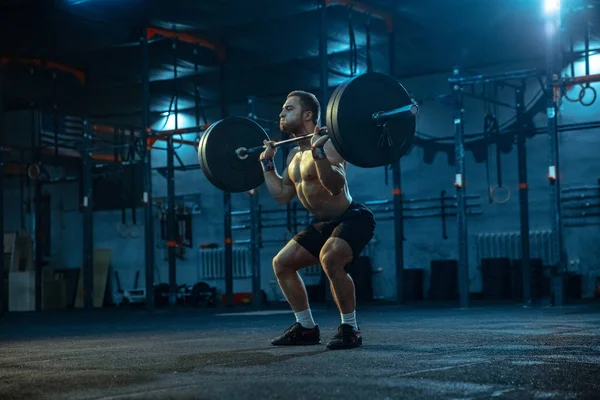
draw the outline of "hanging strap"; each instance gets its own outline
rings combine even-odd
[[[135,138],[134,131],[132,130],[129,137],[128,155],[129,167],[131,172],[130,193],[130,203],[132,218],[132,225],[137,225],[136,206],[136,163],[135,142]]]
[[[498,119],[498,106],[496,103],[499,99],[498,89],[498,85],[493,82],[493,100],[495,101],[493,105],[494,119],[494,123],[492,127],[492,133],[495,137],[496,147],[496,157],[497,179],[497,187],[503,187],[502,176],[502,163],[501,146],[499,145],[500,137],[500,129]]]
[[[366,32],[366,51],[367,71],[368,73],[373,72],[373,67],[371,51],[371,37],[370,22],[371,16],[372,15],[368,14],[365,28]]]
[[[354,76],[357,72],[358,68],[357,67],[357,48],[355,34],[352,22],[352,5],[349,8],[349,16],[348,20],[349,26],[350,51],[349,53],[350,59],[349,66],[350,72],[350,76]]]
[[[58,140],[59,140],[58,136],[59,124],[58,115],[57,86],[57,75],[54,71],[52,76],[53,80],[52,84],[53,98],[53,125],[55,144],[55,150],[54,155],[57,160],[58,157],[59,145]]]
[[[200,84],[199,79],[199,54],[197,46],[194,50],[194,70],[195,74],[194,85],[194,92],[195,114],[196,126],[198,130],[196,133],[195,144],[196,148],[199,144],[201,135],[200,129],[201,123],[200,119],[202,118],[203,125],[207,125],[207,121],[205,113],[201,106]]]
[[[497,125],[497,121],[495,117],[491,113],[487,112],[484,118],[484,127],[483,127],[485,142],[487,147],[486,156],[486,177],[488,189],[488,197],[489,203],[493,202],[491,191],[492,189],[490,175],[490,147],[492,144],[492,139],[491,135],[495,128],[495,125]],[[498,147],[496,144],[496,148],[498,151]]]

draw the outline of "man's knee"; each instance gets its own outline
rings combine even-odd
[[[344,267],[352,261],[352,251],[349,247],[332,245],[324,247],[320,254],[320,262],[325,272],[330,278],[339,274],[346,274]]]
[[[273,259],[273,267],[274,273],[276,277],[280,277],[295,271],[294,270],[293,266],[288,257],[280,255],[282,254],[277,254]]]
[[[335,255],[333,251],[328,251],[324,249],[320,254],[319,260],[322,267],[327,271],[327,269],[331,269],[334,265],[335,261]]]

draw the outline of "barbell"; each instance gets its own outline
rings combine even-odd
[[[351,164],[363,168],[373,168],[392,164],[406,154],[412,145],[416,129],[416,116],[419,108],[412,100],[405,88],[394,78],[380,73],[368,73],[352,78],[336,88],[328,102],[326,113],[327,132],[334,147],[341,157]],[[245,192],[258,187],[265,181],[259,157],[264,148],[263,142],[271,140],[264,129],[256,122],[246,117],[235,116],[222,119],[209,126],[200,140],[198,147],[198,161],[202,171],[211,184],[223,191],[232,193]],[[275,147],[286,146],[309,138],[313,135],[308,135],[275,142]]]

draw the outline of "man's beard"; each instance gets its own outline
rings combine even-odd
[[[281,124],[280,125],[280,130],[289,137],[296,137],[302,135],[302,124],[297,122],[288,121]]]

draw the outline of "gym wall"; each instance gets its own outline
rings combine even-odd
[[[510,189],[510,198],[505,204],[490,204],[488,200],[488,186],[485,163],[477,163],[469,151],[466,155],[466,180],[468,193],[479,195],[482,215],[468,217],[470,282],[470,292],[479,292],[482,285],[474,235],[484,232],[519,232],[519,209],[516,147],[511,152],[502,156],[503,183]],[[79,202],[78,184],[45,185],[44,191],[52,195],[53,260],[58,265],[78,269],[82,259],[81,233],[82,225]],[[122,287],[132,288],[136,271],[140,271],[140,285],[144,279],[143,209],[136,210],[141,236],[137,239],[118,236],[121,210],[94,212],[94,247],[112,249],[112,267],[119,272]],[[426,293],[429,280],[429,266],[432,259],[457,259],[455,217],[448,217],[448,239],[442,237],[440,217],[405,220],[405,268],[421,268],[425,270]],[[193,216],[193,244],[223,243],[223,194],[208,183],[199,170],[175,173],[176,195],[199,194],[200,212]],[[454,167],[450,166],[446,154],[438,153],[430,165],[424,161],[423,149],[416,147],[402,159],[402,188],[405,198],[437,197],[443,189],[450,195],[454,194]],[[597,154],[600,143],[598,131],[561,132],[560,155],[563,186],[594,185],[600,176],[600,159]],[[452,136],[452,109],[436,101],[435,96],[450,92],[445,74],[400,80],[414,98],[423,101],[418,119],[418,131],[429,136]],[[531,231],[549,229],[550,197],[547,176],[549,147],[547,135],[539,135],[527,141]],[[583,296],[591,296],[591,282],[600,272],[600,253],[595,245],[600,237],[600,229],[593,227],[565,228],[568,260],[575,261],[590,277],[584,281]],[[380,221],[376,229],[374,266],[384,271],[374,277],[375,296],[391,299],[395,297],[394,230],[393,221]],[[384,168],[362,169],[350,165],[348,174],[351,193],[357,201],[391,199],[392,183],[384,184]],[[284,244],[284,228],[263,232],[263,238],[282,238],[281,244],[266,244],[261,252],[262,286],[271,300],[278,296],[269,283],[274,279],[270,260]],[[564,101],[558,124],[592,121],[600,114],[599,101],[588,107]],[[198,281],[198,263],[196,250],[186,249],[186,260],[177,260],[177,283],[194,283]],[[14,183],[6,192],[5,225],[7,231],[19,228],[19,185]],[[468,99],[465,104],[466,134],[481,132],[483,127],[484,105],[479,100]],[[276,98],[257,100],[256,113],[261,118],[276,120],[285,95]],[[156,283],[169,281],[165,249],[158,248],[156,252]],[[168,181],[154,170],[153,175],[153,197],[166,197]],[[176,151],[186,165],[198,163],[193,147],[185,146]],[[250,201],[245,193],[233,196],[233,210],[247,209]],[[530,64],[514,64],[479,71],[485,73],[531,68]],[[539,94],[539,86],[533,81],[528,83],[525,103],[533,102]],[[152,156],[153,167],[166,166],[166,152],[155,149]],[[278,207],[269,197],[265,187],[258,189],[261,204],[266,208]],[[229,115],[248,115],[247,103],[229,105]],[[178,127],[183,128],[196,123],[189,113],[182,112]],[[172,118],[159,117],[154,124],[154,128],[172,128]],[[496,180],[495,150],[491,147],[490,176],[492,185]],[[250,291],[251,281],[234,281],[234,291]],[[499,108],[500,123],[509,121],[515,111]],[[500,94],[504,102],[514,105],[514,91],[507,89]],[[210,123],[220,117],[217,109],[209,109],[205,112]],[[160,226],[155,218],[155,244],[159,246]],[[536,118],[537,126],[545,126],[545,117],[539,114]],[[247,238],[247,232],[234,232],[234,239]],[[600,63],[595,60],[591,73],[600,73]],[[224,282],[213,282],[219,289],[224,290]],[[275,126],[272,138],[280,135]],[[193,140],[193,135],[185,135],[185,140]],[[163,147],[165,142],[157,142],[156,147]]]

